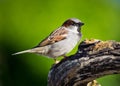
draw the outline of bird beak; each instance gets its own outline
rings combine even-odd
[[[84,23],[80,22],[78,24],[79,28],[80,27],[84,25]]]
[[[80,26],[83,26],[85,24],[81,22],[80,21]]]

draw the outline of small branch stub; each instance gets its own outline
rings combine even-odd
[[[68,57],[68,58],[62,60],[57,64],[56,64],[50,69],[48,77],[48,86],[100,86],[99,84],[93,85],[90,84],[93,82],[97,83],[96,81],[92,81],[98,78],[103,76],[112,74],[116,74],[120,73],[120,44],[119,42],[111,41],[101,41],[93,39],[91,40],[84,40],[79,46],[77,53],[73,55]]]

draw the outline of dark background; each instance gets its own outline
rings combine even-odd
[[[16,52],[31,48],[35,46],[43,39],[47,36],[55,29],[61,25],[66,19],[74,17],[79,19],[83,22],[85,23],[82,30],[83,36],[82,40],[86,39],[87,38],[93,38],[103,40],[113,40],[120,41],[120,0],[0,0],[0,79],[0,86],[46,86],[47,84],[47,78],[48,72],[51,66],[54,62],[53,59],[45,58],[45,57],[33,54],[26,54],[14,56],[10,55]],[[108,76],[98,79],[98,80],[102,85],[103,86],[120,86],[120,75],[110,75],[112,76]],[[67,55],[69,55],[73,54],[77,51],[77,46],[72,52]]]

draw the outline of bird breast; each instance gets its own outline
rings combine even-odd
[[[48,57],[52,57],[54,58],[67,54],[65,53],[69,53],[76,45],[79,41],[81,36],[79,35],[81,34],[72,33],[74,32],[69,32],[67,38],[61,41],[55,43],[49,46],[51,46],[51,47],[48,53],[47,54]]]

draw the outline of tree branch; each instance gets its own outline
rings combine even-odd
[[[86,40],[82,42],[79,46],[78,50],[76,54],[68,57],[69,58],[64,59],[57,64],[54,65],[49,72],[48,79],[48,86],[87,86],[88,82],[90,82],[98,78],[103,76],[112,74],[116,74],[120,73],[120,44],[119,42],[111,41],[101,41],[93,39],[91,40]]]

